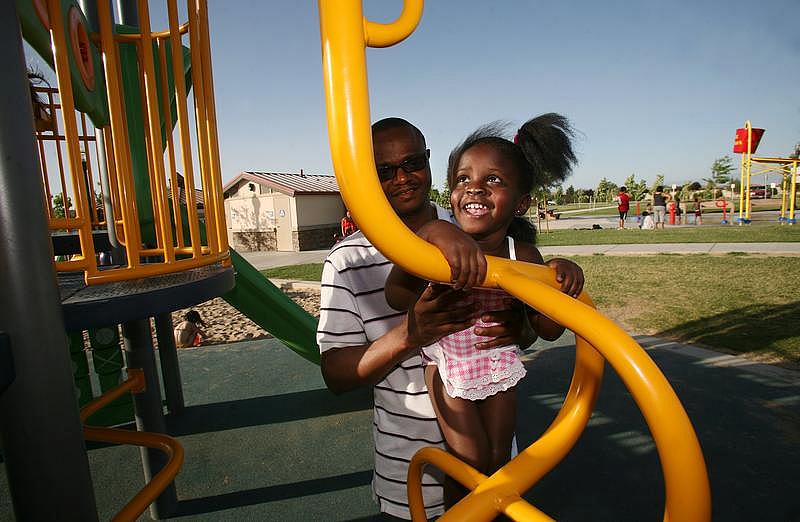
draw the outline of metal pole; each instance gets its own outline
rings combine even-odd
[[[145,377],[145,392],[134,395],[134,403],[136,424],[138,431],[144,431],[162,433],[166,432],[161,399],[160,389],[152,341],[149,319],[141,319],[122,324],[122,328],[127,367],[141,369]],[[168,457],[158,450],[141,447],[140,451],[143,464],[144,477],[147,482],[166,465]],[[165,518],[174,511],[177,501],[175,486],[173,482],[150,507],[150,514],[153,519]]]
[[[176,345],[172,325],[172,313],[166,313],[155,316],[155,323],[159,358],[167,408],[172,415],[180,415],[183,411],[185,405],[182,390],[182,383]]]
[[[98,520],[92,483],[74,388],[48,229],[34,135],[33,116],[15,2],[0,2],[0,63],[4,63],[5,80],[0,83],[0,235],[0,247],[0,329],[8,332],[17,378],[0,398],[0,431],[7,474],[15,515],[18,520],[55,520],[68,515],[71,519],[94,521]]]

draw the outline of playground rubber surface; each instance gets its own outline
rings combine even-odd
[[[179,354],[187,408],[181,417],[167,415],[167,430],[184,444],[186,461],[177,479],[178,511],[171,520],[241,521],[245,520],[326,521],[369,520],[376,510],[371,499],[372,429],[371,395],[368,389],[336,397],[326,390],[318,369],[272,339],[180,350]],[[693,423],[704,451],[712,488],[714,521],[800,520],[800,499],[796,496],[797,468],[800,458],[800,372],[754,363],[741,358],[650,337],[637,337],[674,387]],[[641,414],[614,371],[608,365],[594,415],[574,450],[526,495],[533,504],[558,521],[641,521],[662,519],[664,502],[663,481],[656,451]],[[570,380],[574,361],[574,338],[568,333],[555,343],[537,343],[525,353],[529,373],[519,386],[520,411],[517,434],[520,446],[527,446],[543,432],[559,410]],[[107,520],[137,492],[143,482],[138,448],[90,446],[89,453],[100,519]],[[13,520],[9,498],[0,496],[0,520]]]

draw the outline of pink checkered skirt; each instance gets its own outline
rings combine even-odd
[[[488,339],[473,332],[475,327],[493,326],[479,319],[473,327],[448,335],[432,345],[423,348],[423,354],[428,363],[436,365],[447,393],[452,397],[458,397],[470,400],[480,400],[515,386],[527,372],[520,358],[520,351],[517,345],[510,345],[488,350],[477,350],[474,345]],[[471,291],[468,299],[477,303],[481,311],[493,311],[507,309],[503,300],[509,296],[505,292],[493,290],[479,289]]]

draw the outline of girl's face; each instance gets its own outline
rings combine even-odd
[[[451,189],[451,205],[456,219],[464,231],[477,239],[502,239],[515,215],[523,214],[530,206],[530,195],[522,192],[519,173],[514,164],[490,144],[477,144],[463,153],[450,183]]]

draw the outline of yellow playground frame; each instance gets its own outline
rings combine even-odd
[[[62,196],[73,195],[74,214],[59,218],[53,215],[46,159],[42,154],[42,174],[48,200],[50,230],[78,230],[81,252],[67,260],[55,261],[56,270],[64,272],[82,270],[87,284],[98,284],[178,272],[219,262],[230,263],[224,213],[208,30],[206,1],[199,1],[188,12],[189,22],[178,24],[177,0],[167,0],[169,29],[161,32],[151,32],[147,0],[137,0],[141,23],[140,31],[134,34],[114,34],[110,10],[106,2],[97,2],[99,33],[88,36],[102,51],[110,124],[94,131],[103,136],[102,144],[88,133],[84,113],[76,112],[70,68],[67,53],[55,53],[55,67],[60,103],[56,104],[49,93],[54,129],[37,133],[40,151],[44,151],[44,141],[55,140]],[[140,96],[144,102],[145,137],[155,245],[143,246],[140,220],[141,210],[137,208],[130,144],[123,100],[122,76],[118,44],[134,44],[138,63]],[[93,200],[92,180],[90,140],[98,144],[97,159],[107,168],[114,234],[125,251],[126,263],[122,267],[99,269],[92,237],[92,229],[100,225]],[[190,42],[190,58],[200,180],[205,201],[204,226],[198,215],[195,198],[195,180],[186,86],[183,81],[184,59],[181,42],[186,35]],[[47,19],[41,21],[50,32],[54,48],[66,49],[73,39],[61,16],[61,1],[47,0]],[[176,158],[179,154],[182,161],[186,198],[186,217],[182,216]],[[65,180],[61,150],[58,144],[65,142],[70,185]],[[178,121],[172,122],[169,101],[174,94]],[[175,92],[168,92],[168,51]],[[177,123],[179,144],[174,143],[172,129]],[[158,69],[153,54],[144,49],[157,49]],[[57,122],[63,119],[63,135],[59,134]],[[76,114],[80,116],[82,133],[78,129]],[[84,174],[82,157],[88,167]],[[167,165],[162,152],[166,147]]]
[[[795,214],[795,204],[797,196],[797,179],[799,158],[767,157],[755,157],[752,152],[753,130],[751,123],[748,119],[744,127],[747,132],[747,146],[741,156],[739,215],[736,221],[741,225],[751,223],[751,176],[773,173],[780,173],[782,177],[781,188],[782,199],[779,219],[779,223],[792,225],[796,223]]]
[[[666,489],[665,520],[702,521],[710,520],[710,491],[704,459],[692,425],[670,385],[643,349],[615,324],[597,312],[585,291],[577,301],[558,291],[551,269],[489,256],[485,286],[501,288],[574,331],[577,339],[576,367],[566,401],[554,422],[541,438],[489,478],[439,449],[421,450],[412,460],[408,481],[410,506],[415,520],[425,520],[420,487],[421,467],[428,463],[435,464],[473,492],[447,512],[441,520],[491,520],[500,512],[518,520],[552,520],[520,496],[562,459],[577,440],[591,414],[605,358],[620,375],[642,411],[651,430],[661,459]],[[408,230],[390,208],[377,179],[372,149],[365,48],[390,46],[408,37],[420,21],[424,0],[405,0],[400,18],[389,24],[374,23],[363,18],[361,0],[319,0],[320,24],[330,146],[337,179],[346,204],[368,238],[390,260],[417,275],[433,281],[448,282],[450,271],[440,251]]]

